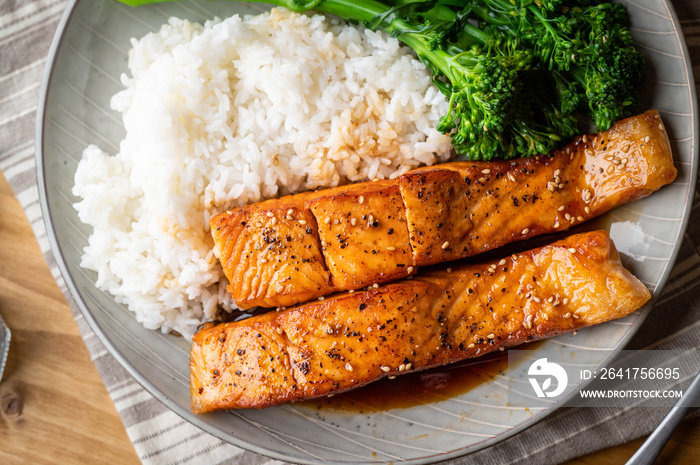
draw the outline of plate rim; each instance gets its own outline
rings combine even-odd
[[[41,82],[35,127],[35,167],[40,206],[50,248],[69,294],[89,326],[108,351],[139,385],[170,410],[189,423],[227,443],[271,458],[288,461],[290,457],[282,453],[240,439],[232,440],[232,436],[203,420],[210,414],[195,415],[170,399],[142,374],[134,366],[105,333],[102,327],[90,310],[75,282],[69,269],[54,227],[53,216],[48,203],[48,193],[44,165],[45,160],[44,153],[47,99],[59,52],[72,17],[80,0],[69,0],[51,42]],[[690,211],[693,204],[692,199],[697,180],[697,169],[690,172],[688,191],[682,221],[675,239],[676,244],[653,292],[651,300],[640,309],[640,315],[633,325],[609,352],[600,364],[607,366],[636,334],[665,287],[680,252],[679,244],[688,228]],[[505,432],[479,443],[435,455],[427,455],[421,458],[402,460],[407,463],[424,464],[452,459],[469,455],[500,443],[537,424],[562,407],[592,380],[583,382],[559,399],[557,403],[532,419],[528,419]],[[688,83],[692,122],[692,135],[691,158],[697,166],[700,156],[697,139],[700,128],[697,93],[686,40],[682,32],[677,14],[670,0],[661,0],[669,13],[682,53]],[[350,462],[328,460],[322,463],[346,465]],[[308,460],[302,463],[316,464],[316,461]]]

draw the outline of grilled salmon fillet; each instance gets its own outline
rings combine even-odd
[[[485,263],[438,270],[368,290],[345,293],[278,312],[270,312],[240,321],[207,326],[194,335],[189,368],[192,412],[201,413],[222,409],[259,408],[323,396],[361,386],[381,378],[455,362],[526,342],[554,336],[628,315],[650,299],[647,288],[622,266],[614,246],[606,232],[597,231],[574,235],[550,245]]]
[[[375,283],[384,283],[414,274],[418,267],[467,257],[540,234],[565,230],[622,204],[648,195],[676,178],[669,140],[658,112],[650,111],[617,123],[606,132],[578,137],[568,145],[550,155],[509,161],[448,163],[417,169],[391,180],[363,183],[285,197],[231,210],[215,216],[210,222],[216,254],[223,266],[233,298],[240,308],[289,306],[338,291],[356,289]]]

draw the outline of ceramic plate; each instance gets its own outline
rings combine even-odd
[[[158,29],[171,15],[199,21],[239,13],[258,13],[266,8],[261,5],[221,1],[184,1],[134,9],[112,0],[74,0],[68,7],[53,44],[44,82],[37,129],[37,161],[40,196],[52,246],[68,288],[93,329],[123,366],[151,393],[179,415],[217,437],[247,449],[287,461],[302,463],[377,463],[402,461],[429,463],[473,452],[507,438],[549,415],[578,389],[573,385],[562,399],[538,410],[507,407],[508,368],[494,361],[417,375],[411,383],[382,383],[382,395],[368,394],[341,401],[302,403],[256,411],[222,412],[196,416],[189,412],[188,367],[188,340],[143,329],[130,312],[94,286],[95,274],[79,268],[80,255],[91,231],[79,221],[72,204],[78,200],[71,193],[75,171],[85,145],[96,144],[115,154],[124,132],[119,115],[110,110],[109,98],[122,88],[119,77],[126,70],[129,39]],[[626,0],[635,41],[648,60],[648,82],[641,108],[658,108],[668,128],[679,173],[676,181],[650,197],[613,210],[595,224],[609,230],[627,265],[657,296],[669,274],[685,227],[697,165],[697,118],[696,99],[686,47],[674,11],[666,2],[657,0]],[[626,343],[650,309],[650,305],[622,320],[544,342],[532,348],[543,355],[562,347],[595,354],[596,363],[603,363]],[[428,390],[416,390],[416,383]]]

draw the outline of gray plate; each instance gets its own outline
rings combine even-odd
[[[148,391],[182,417],[223,440],[283,460],[304,463],[377,463],[401,461],[427,463],[467,454],[503,440],[544,418],[571,397],[581,386],[571,386],[562,399],[538,410],[507,408],[508,369],[459,392],[448,393],[421,406],[418,402],[390,408],[368,395],[352,410],[321,403],[291,405],[257,411],[222,412],[196,416],[189,412],[188,367],[188,341],[144,329],[125,308],[94,286],[95,275],[79,268],[80,256],[90,231],[79,220],[71,204],[79,200],[71,195],[74,174],[84,146],[93,143],[114,154],[124,133],[120,118],[109,107],[109,98],[123,88],[118,77],[126,70],[129,39],[157,29],[171,15],[202,21],[210,17],[263,11],[263,6],[225,1],[188,1],[134,9],[111,0],[73,0],[65,13],[52,47],[43,86],[37,128],[37,165],[41,203],[50,239],[63,276],[82,313],[112,354]],[[668,2],[657,0],[634,0],[625,2],[631,15],[633,36],[649,62],[649,81],[641,107],[659,109],[670,133],[679,174],[677,181],[646,199],[615,209],[594,225],[609,230],[627,265],[657,296],[670,273],[686,223],[697,170],[697,112],[692,73],[676,16]],[[535,348],[544,356],[556,349],[571,349],[572,354],[585,353],[601,365],[626,343],[650,309],[649,305],[622,320],[544,342]],[[391,397],[411,396],[400,392],[406,384],[384,384]],[[445,377],[450,370],[436,374]]]

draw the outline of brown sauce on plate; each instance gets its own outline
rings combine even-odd
[[[305,402],[307,406],[358,413],[405,408],[436,402],[461,395],[505,372],[508,366],[507,350],[445,366],[398,376],[393,379],[385,378],[363,387],[332,396]],[[535,350],[541,342],[534,342],[513,348],[519,350]]]

